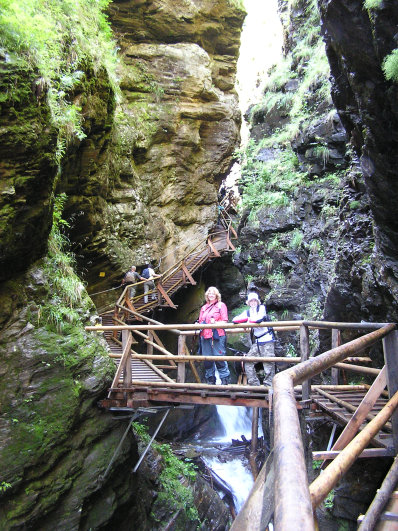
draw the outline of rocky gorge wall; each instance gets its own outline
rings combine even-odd
[[[130,263],[141,265],[150,260],[157,262],[163,257],[163,271],[208,234],[216,219],[216,202],[218,186],[231,165],[233,153],[239,142],[240,115],[234,88],[240,31],[244,15],[234,2],[171,2],[159,0],[155,2],[137,2],[115,1],[110,4],[110,19],[119,47],[120,60],[118,68],[121,96],[114,113],[113,129],[105,157],[93,158],[91,149],[86,153],[83,145],[75,163],[85,168],[86,182],[82,188],[81,175],[67,180],[66,192],[69,196],[68,212],[83,212],[76,220],[72,235],[74,241],[82,246],[87,277],[92,282],[99,280],[98,271],[105,271],[108,279],[118,278]],[[66,170],[67,175],[74,174],[68,163]]]
[[[234,259],[249,285],[256,287],[267,300],[269,308],[279,318],[324,318],[334,321],[393,321],[397,319],[395,228],[396,180],[394,140],[396,123],[394,105],[397,83],[386,79],[382,69],[383,60],[396,46],[395,32],[397,17],[395,4],[383,1],[378,8],[366,9],[363,2],[303,2],[278,3],[285,32],[284,63],[272,71],[261,102],[245,114],[251,129],[251,143],[246,151],[241,185],[245,209],[240,224],[240,247]],[[282,343],[293,355],[297,346],[293,336],[282,338]],[[313,352],[319,351],[319,340],[313,340]],[[288,173],[290,181],[283,179]]]
[[[204,236],[218,217],[215,205],[219,182],[227,171],[239,139],[240,117],[234,85],[240,31],[245,13],[238,2],[223,0],[215,2],[112,2],[108,14],[118,43],[118,91],[105,66],[98,66],[88,54],[77,60],[73,38],[64,38],[65,70],[55,82],[61,103],[76,123],[63,123],[50,104],[54,86],[31,61],[2,45],[0,59],[1,83],[0,248],[0,353],[1,359],[0,410],[0,498],[0,529],[100,529],[112,524],[121,528],[133,519],[143,528],[156,529],[169,520],[177,528],[197,528],[198,519],[186,520],[185,509],[156,499],[163,486],[159,478],[166,462],[154,453],[145,472],[131,476],[131,466],[137,459],[137,440],[131,432],[105,478],[104,474],[126,425],[97,410],[97,399],[104,396],[114,374],[102,340],[82,331],[96,310],[64,249],[60,232],[51,233],[56,221],[66,228],[81,274],[91,290],[119,283],[122,274],[133,261],[139,266],[149,259],[157,260],[174,248],[173,259]],[[230,515],[214,492],[201,484],[194,489],[193,504],[200,520],[226,527]],[[54,212],[54,197],[66,192],[65,208]],[[190,431],[198,420],[195,411],[183,424]],[[60,2],[45,4],[57,15]]]

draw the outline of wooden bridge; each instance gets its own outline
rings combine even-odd
[[[194,273],[210,261],[221,256],[224,252],[230,252],[236,250],[231,240],[238,237],[228,217],[224,213],[223,223],[205,239],[201,241],[187,252],[181,259],[161,274],[160,278],[155,279],[155,288],[144,295],[143,288],[145,281],[141,281],[125,287],[116,304],[115,310],[107,313],[102,312],[102,316],[111,316],[123,321],[129,318],[129,313],[133,311],[133,319],[139,318],[138,314],[144,314],[159,307],[167,307],[176,308],[171,296],[180,289],[188,285],[197,285],[193,277]],[[138,293],[131,298],[128,296],[131,288]]]
[[[175,407],[191,404],[238,405],[269,409],[273,419],[274,443],[272,452],[258,475],[248,499],[231,527],[232,531],[265,530],[271,520],[277,531],[315,530],[314,511],[358,457],[394,457],[398,453],[398,334],[395,324],[359,323],[336,323],[301,321],[281,321],[268,324],[279,334],[296,330],[299,335],[300,357],[249,358],[242,356],[217,357],[192,355],[192,343],[201,328],[216,328],[220,325],[163,324],[149,317],[148,312],[157,307],[175,307],[170,296],[186,284],[195,284],[192,274],[206,262],[234,248],[231,239],[237,235],[228,224],[193,249],[181,260],[162,274],[147,303],[142,292],[130,299],[127,286],[117,302],[114,311],[102,314],[102,325],[86,328],[104,334],[116,367],[114,379],[107,396],[99,404],[107,410],[133,411],[139,408]],[[272,387],[245,385],[244,375],[234,385],[208,385],[201,382],[200,374],[203,361],[224,360],[231,362],[274,362],[281,370],[274,378]],[[398,494],[394,490],[398,482],[398,463],[396,458],[366,515],[359,519],[359,531],[384,530],[398,530]],[[303,438],[299,420],[300,409],[309,418],[325,417],[344,429],[337,440],[333,442],[334,430],[327,450],[312,452],[313,459],[322,460],[323,473],[310,484],[307,477]],[[310,359],[309,337],[310,330],[330,330],[332,349]],[[340,371],[352,371],[374,377],[373,385],[339,385]],[[381,341],[386,364],[381,370],[366,366],[372,359],[358,355]],[[264,324],[238,325],[227,322],[224,326],[227,335],[249,333],[250,329]],[[311,380],[327,370],[331,371],[331,385],[314,384]],[[341,345],[341,331],[349,329],[360,337]],[[137,283],[136,289],[144,283]]]
[[[282,321],[269,323],[279,335],[296,329],[300,336],[301,358],[278,357],[274,358],[251,358],[240,356],[225,356],[226,361],[272,361],[284,369],[274,377],[272,388],[261,386],[246,386],[243,381],[226,386],[202,384],[199,375],[203,361],[224,358],[192,355],[187,346],[187,337],[191,340],[202,328],[215,328],[220,325],[203,325],[183,324],[163,325],[144,315],[138,315],[141,324],[128,325],[120,323],[86,328],[104,332],[117,368],[112,385],[101,406],[110,410],[133,410],[137,408],[194,404],[212,404],[239,405],[272,409],[274,421],[274,450],[258,476],[248,500],[233,524],[231,530],[266,529],[264,523],[273,520],[276,530],[314,530],[315,526],[313,511],[329,493],[356,459],[363,457],[395,457],[398,447],[398,420],[395,408],[398,404],[398,338],[395,324],[339,323],[297,321]],[[298,414],[302,409],[309,418],[324,416],[345,429],[329,450],[313,452],[313,459],[322,459],[324,471],[312,484],[308,484],[301,431]],[[332,349],[314,358],[309,358],[309,332],[317,329],[330,329]],[[358,372],[372,376],[376,379],[372,385],[339,385],[338,374],[341,370]],[[366,366],[371,359],[358,355],[381,340],[386,362],[382,370]],[[393,467],[382,495],[385,503],[391,497],[390,507],[394,507],[394,489],[398,479],[398,466]],[[349,329],[359,332],[372,331],[340,346],[340,330]],[[248,333],[249,329],[261,325],[239,325],[228,323],[224,325],[227,334]],[[327,385],[316,385],[311,380],[325,370],[331,370],[334,383]],[[378,509],[376,520],[384,518],[387,523],[398,522],[398,511]],[[375,516],[374,510],[363,518],[360,529],[374,529],[365,523]],[[160,335],[168,333],[167,349]],[[385,527],[380,523],[378,529],[398,529]],[[380,505],[376,497],[374,506]]]

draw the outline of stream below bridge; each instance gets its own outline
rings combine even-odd
[[[217,432],[210,435],[201,433],[200,428],[195,435],[178,446],[176,453],[191,457],[202,473],[206,476],[223,499],[230,507],[233,517],[239,512],[248,497],[254,481],[249,459],[250,447],[252,432],[252,409],[238,406],[214,406],[218,417]],[[259,455],[263,454],[264,439],[259,418]]]

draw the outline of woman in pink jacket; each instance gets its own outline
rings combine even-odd
[[[199,323],[204,324],[212,324],[217,322],[224,323],[228,322],[228,312],[225,303],[221,302],[221,295],[217,288],[213,287],[209,287],[205,293],[206,303],[200,310]],[[218,329],[205,329],[200,332],[201,353],[205,356],[226,356],[226,335],[224,329],[220,328]],[[230,373],[226,361],[216,361],[218,362],[204,361],[205,373],[205,379],[208,384],[216,384],[215,369],[216,365],[222,384],[226,385],[230,383]]]

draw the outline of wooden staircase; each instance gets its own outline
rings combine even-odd
[[[150,382],[161,382],[168,381],[166,377],[162,377],[159,370],[158,370],[150,365],[153,365],[144,360],[131,359],[131,372],[132,380],[142,380]],[[122,342],[117,338],[115,333],[111,331],[105,331],[104,335],[110,351],[110,356],[114,361],[116,366],[118,368],[123,352]],[[109,326],[113,324],[113,319],[112,315],[105,315],[102,319],[102,324],[105,326]],[[119,383],[123,386],[124,379],[123,375],[121,375]]]
[[[237,235],[231,224],[228,228],[221,226],[204,241],[200,242],[197,246],[192,249],[180,260],[167,270],[161,274],[161,278],[155,281],[155,290],[148,292],[146,303],[143,288],[144,282],[142,281],[135,284],[137,294],[131,300],[128,296],[128,287],[126,287],[116,304],[114,312],[109,312],[102,314],[102,318],[106,315],[112,315],[122,321],[135,314],[144,314],[153,310],[159,307],[168,307],[177,308],[171,298],[173,294],[186,285],[196,285],[193,275],[197,270],[212,259],[220,257],[222,253],[234,251],[235,249],[230,239],[237,238]]]

